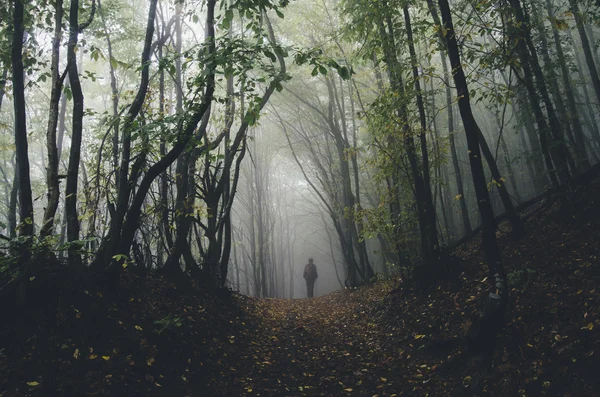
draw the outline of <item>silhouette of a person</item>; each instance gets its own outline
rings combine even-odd
[[[303,276],[306,281],[307,289],[307,297],[312,298],[314,294],[314,286],[315,282],[318,277],[317,268],[313,262],[313,258],[309,258],[309,263],[305,265]]]

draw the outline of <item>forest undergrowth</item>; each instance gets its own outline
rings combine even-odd
[[[256,299],[229,292],[207,290],[206,286],[154,276],[140,276],[126,269],[119,292],[97,289],[73,279],[61,282],[40,276],[31,281],[36,298],[16,313],[3,307],[0,332],[0,396],[414,396],[501,395],[599,396],[597,373],[600,351],[600,264],[600,177],[575,188],[572,213],[566,220],[557,203],[547,199],[525,210],[525,237],[518,242],[510,241],[510,226],[502,222],[498,234],[511,288],[511,305],[493,356],[473,354],[466,346],[465,334],[487,291],[486,272],[476,236],[455,251],[462,260],[459,278],[426,292],[419,292],[399,278],[382,280],[357,290],[344,290],[313,299]]]

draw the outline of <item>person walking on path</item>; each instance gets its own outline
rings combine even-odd
[[[313,258],[309,258],[309,263],[305,265],[303,276],[306,281],[307,289],[307,297],[312,298],[314,294],[314,286],[315,282],[318,277],[317,268],[313,262]]]

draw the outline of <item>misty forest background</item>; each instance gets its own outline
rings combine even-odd
[[[482,225],[485,256],[496,298],[507,286],[495,238],[495,217],[505,213],[517,240],[521,229],[518,206],[544,194],[558,195],[566,215],[570,206],[570,181],[594,165],[600,157],[598,46],[600,3],[576,0],[421,1],[371,0],[288,0],[166,1],[161,0],[15,1],[0,4],[0,227],[5,246],[20,263],[5,261],[2,268],[16,279],[27,279],[39,264],[30,258],[44,254],[62,258],[75,273],[87,269],[99,279],[116,285],[124,268],[175,275],[183,274],[212,286],[226,286],[255,297],[304,298],[303,266],[311,256],[319,268],[316,295],[366,283],[376,275],[398,274],[428,284],[452,272],[450,249]]]

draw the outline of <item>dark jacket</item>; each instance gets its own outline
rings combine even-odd
[[[317,279],[318,277],[317,269],[315,265],[310,263],[305,266],[305,267],[303,275],[304,279],[313,281]]]

